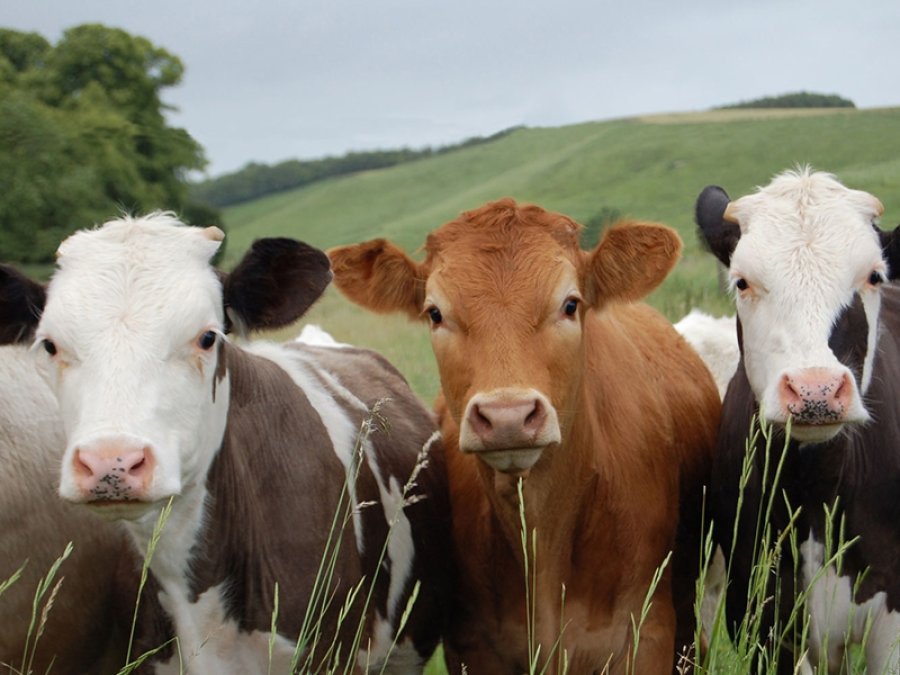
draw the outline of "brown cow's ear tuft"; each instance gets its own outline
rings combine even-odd
[[[598,245],[589,256],[588,278],[586,285],[589,301],[593,306],[609,301],[635,301],[645,296],[661,284],[678,260],[682,247],[681,239],[675,231],[665,226],[633,222],[619,223],[606,232]]]
[[[0,264],[0,344],[12,344],[30,342],[33,338],[43,310],[46,298],[46,291],[44,286],[29,279],[11,267]]]
[[[266,238],[257,240],[234,270],[223,278],[224,299],[227,316],[245,331],[280,328],[298,320],[322,294],[332,278],[328,259],[323,251],[296,240],[285,238]]]
[[[327,250],[331,260],[335,284],[350,300],[370,310],[381,313],[401,312],[414,319],[420,319],[424,297],[424,277],[419,266],[395,245],[382,238],[358,244],[338,247]]]

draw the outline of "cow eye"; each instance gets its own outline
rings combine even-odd
[[[579,301],[577,298],[569,298],[564,302],[563,309],[564,314],[568,317],[575,317],[578,307]]]
[[[442,315],[440,311],[437,307],[432,306],[426,310],[431,321],[433,325],[437,325],[441,323],[443,319]]]
[[[217,339],[217,335],[215,331],[209,330],[200,335],[197,341],[199,348],[206,351],[212,348],[215,344]]]
[[[749,287],[749,283],[743,278],[738,278],[735,283],[735,286],[738,291],[746,291]]]
[[[55,356],[57,353],[57,348],[54,342],[48,339],[44,339],[42,342],[42,345],[45,351],[51,356]]]
[[[870,274],[868,279],[868,283],[873,286],[876,286],[884,282],[884,276],[878,270],[873,270]]]

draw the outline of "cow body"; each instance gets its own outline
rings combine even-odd
[[[336,284],[352,299],[377,311],[397,310],[429,318],[442,388],[437,405],[447,449],[456,562],[460,573],[460,592],[445,647],[453,672],[516,673],[528,670],[531,657],[555,673],[565,660],[571,673],[620,672],[663,673],[673,669],[676,627],[671,568],[665,570],[640,633],[636,659],[633,652],[632,617],[637,625],[653,574],[675,544],[680,505],[690,512],[699,505],[681,497],[700,487],[708,468],[719,407],[715,386],[699,358],[662,317],[648,307],[629,303],[660,282],[676,259],[679,242],[666,228],[635,224],[615,228],[592,254],[577,245],[578,226],[566,217],[503,200],[463,214],[428,237],[426,262],[417,265],[389,243],[378,241],[330,250]],[[674,563],[676,585],[699,568],[679,555]],[[689,616],[693,588],[687,582],[678,591]],[[699,509],[680,523],[700,528]]]
[[[288,672],[293,664],[310,671],[336,664],[353,669],[419,672],[441,636],[448,569],[442,538],[448,510],[439,435],[430,414],[418,403],[399,374],[377,354],[353,349],[259,343],[243,349],[225,339],[229,323],[249,329],[282,325],[294,320],[321,293],[331,276],[323,253],[289,240],[261,240],[233,273],[219,278],[207,262],[221,238],[220,232],[186,227],[163,215],[145,219],[114,221],[93,232],[78,233],[63,243],[37,330],[36,351],[47,363],[67,432],[59,493],[112,519],[121,519],[138,549],[150,563],[152,589],[143,596],[134,655],[165,645],[154,657],[156,672],[236,673]],[[416,582],[422,583],[406,630],[398,635],[399,624]],[[155,546],[149,546],[160,513],[171,498],[171,508]]]
[[[62,564],[53,584],[62,580],[46,617],[46,624],[34,648],[31,663],[34,672],[46,672],[52,663],[52,673],[79,675],[86,673],[117,673],[128,640],[114,587],[110,582],[110,572],[124,559],[130,558],[125,534],[121,529],[60,500],[56,494],[59,469],[59,454],[65,442],[55,398],[35,369],[31,357],[22,346],[0,346],[0,531],[3,535],[0,550],[0,582],[5,581],[24,565],[21,577],[0,595],[0,673],[24,671],[29,658],[26,648],[34,598],[39,582],[72,541],[72,553]],[[38,632],[35,626],[30,639],[33,645]],[[44,598],[44,604],[50,599],[50,592]]]
[[[900,259],[892,254],[893,234],[872,227],[882,208],[873,196],[843,187],[831,176],[803,171],[785,173],[755,194],[731,203],[721,189],[707,188],[698,202],[698,221],[714,253],[727,265],[736,294],[741,361],[725,397],[713,479],[712,507],[719,539],[727,556],[733,547],[727,609],[731,629],[744,618],[757,538],[757,519],[771,495],[775,495],[769,522],[775,535],[793,530],[798,555],[785,543],[766,595],[774,595],[776,582],[781,585],[780,606],[768,605],[760,633],[785,629],[798,592],[809,591],[809,656],[814,666],[836,673],[845,665],[845,650],[852,642],[864,642],[869,673],[896,672],[900,667],[900,528],[900,426],[897,403],[900,398],[900,290],[885,282],[900,270]],[[752,418],[758,415],[773,427],[768,471],[764,436],[759,436],[749,469],[749,481],[741,496],[740,477]],[[793,672],[795,630],[785,634],[778,672]],[[842,543],[853,541],[836,566],[833,557]],[[783,466],[776,482],[774,466]]]

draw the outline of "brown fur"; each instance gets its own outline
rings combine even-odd
[[[624,672],[630,660],[631,616],[638,616],[653,572],[675,544],[681,506],[684,547],[662,579],[641,634],[635,673],[664,673],[672,669],[676,626],[672,597],[673,569],[679,599],[691,594],[697,548],[691,529],[701,527],[697,496],[708,474],[720,406],[715,385],[699,358],[660,315],[645,306],[626,304],[656,288],[674,264],[682,244],[674,232],[657,224],[625,223],[611,229],[592,253],[578,247],[579,225],[564,216],[504,199],[463,214],[428,237],[425,262],[417,265],[391,244],[363,244],[330,250],[336,285],[353,300],[373,309],[419,315],[425,282],[448,308],[434,343],[443,388],[437,406],[447,447],[456,560],[462,574],[455,621],[445,642],[454,673],[464,664],[475,673],[517,673],[527,669],[525,586],[516,479],[459,450],[459,424],[467,403],[475,393],[506,386],[532,386],[546,395],[558,412],[563,441],[546,449],[523,483],[527,528],[537,530],[536,638],[545,659],[561,631],[571,673]],[[583,302],[578,312],[583,327],[577,340],[560,328],[557,291],[573,271]],[[691,616],[684,610],[680,638],[689,639]]]

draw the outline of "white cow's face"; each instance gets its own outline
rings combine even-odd
[[[47,290],[9,267],[0,264],[0,344],[34,340],[34,351],[58,397],[67,441],[61,474],[60,494],[70,500],[91,504],[107,516],[136,519],[151,515],[166,498],[191,491],[195,514],[202,503],[206,473],[223,440],[230,392],[227,357],[235,348],[225,344],[226,307],[227,321],[248,331],[278,328],[293,324],[323,292],[331,278],[328,258],[322,251],[289,238],[257,239],[231,274],[217,273],[208,263],[223,238],[220,229],[186,227],[167,214],[155,214],[146,218],[115,220],[93,231],[81,231],[63,242],[58,251],[58,268]]]
[[[116,516],[137,516],[151,503],[180,493],[185,485],[201,480],[223,436],[228,402],[227,380],[217,381],[216,367],[223,330],[222,285],[208,262],[223,238],[220,230],[179,227],[161,215],[150,219],[114,221],[97,230],[75,234],[60,245],[57,271],[48,289],[46,305],[36,334],[37,355],[50,361],[50,379],[60,401],[67,442],[61,473],[60,493],[69,500],[91,503]]]
[[[866,193],[848,189],[826,174],[788,173],[777,177],[768,187],[728,204],[723,220],[740,225],[730,257],[718,255],[729,263],[729,284],[734,293],[742,337],[742,351],[746,374],[763,416],[772,423],[785,424],[790,416],[793,437],[802,442],[824,442],[838,433],[845,424],[866,422],[870,417],[861,398],[871,381],[880,306],[880,285],[889,278],[881,243],[873,225],[882,208],[877,199]]]

